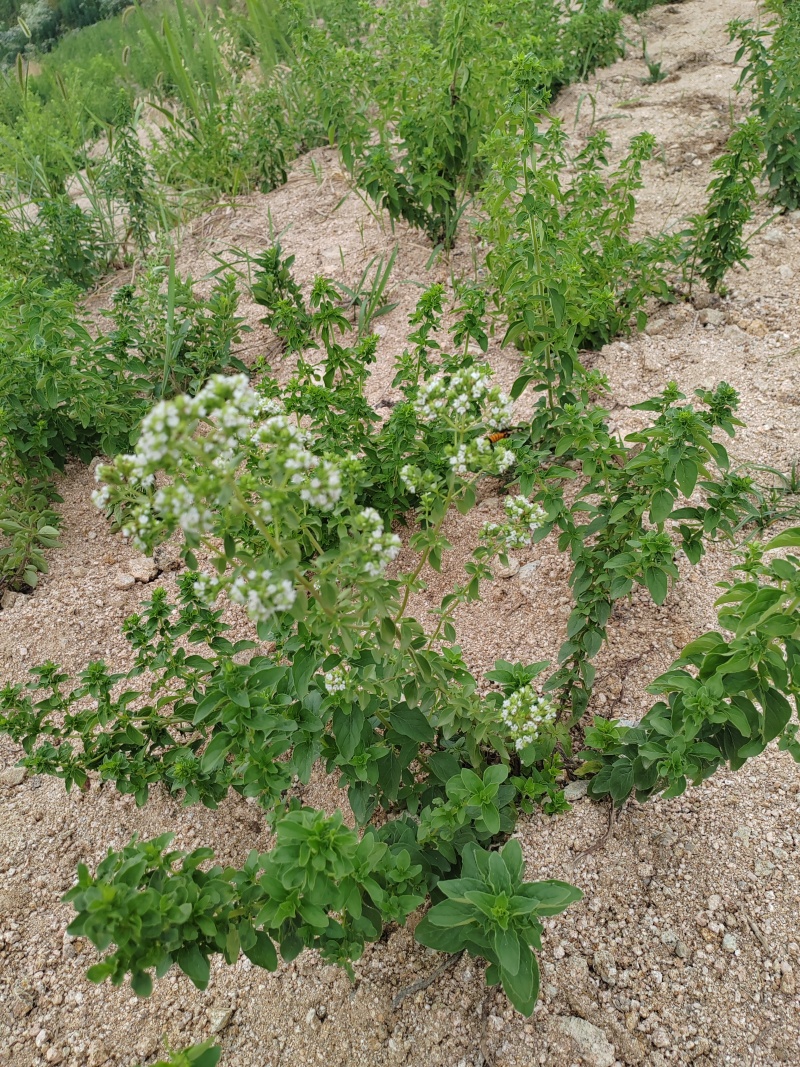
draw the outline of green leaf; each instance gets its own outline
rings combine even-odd
[[[553,287],[549,287],[548,291],[555,321],[557,327],[561,327],[566,310],[566,302],[562,293],[557,289]]]
[[[535,375],[529,375],[521,375],[513,383],[510,394],[512,400],[518,399],[522,394],[530,382],[535,379]]]
[[[197,988],[203,989],[207,987],[210,975],[209,960],[205,958],[196,944],[192,944],[179,950],[176,960],[179,966]]]
[[[764,702],[764,716],[763,739],[766,744],[782,733],[792,716],[792,709],[785,697],[774,688],[770,688],[766,690]]]
[[[610,791],[615,804],[619,806],[623,800],[628,797],[633,788],[634,780],[634,765],[626,758],[619,758],[612,767],[609,783]]]
[[[666,598],[668,590],[668,582],[666,574],[660,569],[649,567],[645,567],[644,572],[644,578],[646,586],[655,604],[661,605]]]
[[[192,1067],[216,1067],[222,1054],[222,1049],[218,1046],[213,1046],[211,1038],[201,1045],[195,1046],[187,1051],[186,1055]]]
[[[688,498],[692,495],[697,481],[698,473],[698,467],[693,461],[686,459],[680,459],[676,467],[676,479],[684,497]]]
[[[213,773],[224,761],[228,753],[233,746],[235,740],[228,732],[219,732],[213,736],[201,758],[200,765],[202,772],[206,774]]]
[[[652,500],[650,510],[650,520],[655,524],[663,522],[671,513],[674,503],[674,499],[672,495],[669,491],[662,489],[655,493]]]
[[[318,659],[316,653],[310,650],[301,650],[295,655],[291,668],[295,691],[300,698],[307,696],[310,679],[317,669]]]
[[[501,980],[503,988],[513,1005],[525,1016],[529,1016],[533,1013],[538,997],[540,980],[538,962],[533,952],[526,945],[520,957],[518,970],[515,974],[511,974],[500,967]]]
[[[464,947],[463,943],[465,935],[463,928],[459,926],[438,926],[432,923],[429,911],[416,926],[414,932],[414,938],[421,944],[438,951],[451,953],[459,951]]]
[[[244,950],[245,954],[255,965],[270,971],[276,971],[278,963],[276,949],[272,940],[263,930],[255,931],[256,939],[255,944]]]
[[[800,548],[800,527],[794,527],[787,530],[773,538],[764,546],[764,551],[768,551],[779,548]]]
[[[151,996],[153,988],[153,982],[150,974],[144,971],[133,973],[131,977],[131,986],[137,996],[144,998]]]
[[[339,708],[335,710],[333,717],[333,732],[336,744],[342,756],[347,760],[351,759],[358,746],[365,722],[364,714],[358,706],[352,706],[349,715]]]
[[[527,944],[520,944],[520,939],[514,930],[497,928],[494,932],[493,941],[495,951],[501,971],[511,976],[515,976],[519,972],[521,955],[529,950]]]
[[[419,708],[411,708],[405,703],[397,705],[392,711],[390,718],[391,726],[401,735],[421,743],[427,743],[433,741],[435,735],[435,731],[425,716]]]
[[[481,816],[488,832],[493,835],[498,834],[500,827],[500,815],[499,811],[495,805],[490,803],[481,804]]]

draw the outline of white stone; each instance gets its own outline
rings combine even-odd
[[[20,785],[24,780],[27,774],[27,768],[23,767],[12,767],[0,772],[0,786],[11,787]]]
[[[508,555],[508,567],[498,563],[494,569],[494,573],[497,578],[506,579],[510,578],[517,574],[520,570],[520,562],[514,557]]]
[[[127,561],[125,565],[128,573],[137,581],[144,583],[151,581],[157,575],[157,568],[153,559],[142,555],[133,558]]]
[[[585,1020],[576,1016],[558,1017],[556,1024],[559,1029],[573,1040],[588,1067],[613,1067],[616,1057],[614,1046],[609,1041],[606,1035],[602,1030]]]
[[[586,796],[588,791],[589,783],[586,781],[576,780],[571,782],[564,788],[564,796],[567,801],[574,802]]]
[[[215,1034],[220,1033],[230,1023],[234,1008],[222,1008],[212,1009],[209,1011],[210,1033]]]

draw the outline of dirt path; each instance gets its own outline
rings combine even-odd
[[[586,891],[585,901],[549,923],[542,956],[544,993],[533,1019],[524,1021],[495,991],[486,992],[479,969],[469,958],[393,1011],[392,996],[439,962],[401,929],[370,949],[356,966],[357,983],[307,953],[272,976],[243,961],[233,968],[214,964],[210,989],[201,994],[181,975],[169,975],[143,1003],[126,988],[93,987],[83,974],[96,955],[90,945],[63,936],[71,911],[59,903],[80,859],[92,865],[134,832],[149,837],[172,828],[179,846],[213,845],[222,863],[242,863],[250,848],[268,847],[256,809],[237,797],[215,812],[182,809],[159,792],[143,811],[104,788],[65,796],[60,782],[36,778],[0,788],[0,1065],[84,1067],[153,1062],[166,1040],[178,1048],[218,1032],[225,1067],[362,1067],[508,1067],[634,1064],[748,1067],[800,1063],[800,919],[800,769],[773,746],[738,775],[723,773],[677,800],[626,809],[608,846],[576,866],[576,855],[604,832],[607,811],[581,799],[567,816],[522,819],[518,832],[528,858],[528,875],[569,878]],[[800,330],[794,313],[800,297],[800,215],[775,220],[756,241],[749,272],[735,271],[713,327],[689,304],[656,310],[646,334],[610,345],[591,358],[613,381],[617,428],[635,429],[640,415],[628,409],[675,377],[685,392],[724,379],[741,391],[745,429],[731,448],[734,458],[786,469],[800,457]],[[642,23],[650,56],[669,73],[658,85],[641,84],[648,71],[637,48],[593,83],[564,92],[555,106],[578,143],[594,124],[609,130],[616,159],[632,134],[647,129],[659,139],[659,157],[646,167],[639,225],[654,231],[700,208],[711,162],[726,140],[736,71],[724,28],[728,18],[755,14],[753,0],[689,0],[653,11]],[[381,321],[381,359],[369,387],[374,402],[390,395],[391,359],[405,339],[407,317],[423,285],[450,279],[444,262],[425,271],[430,252],[417,234],[384,230],[354,193],[349,198],[333,152],[300,159],[287,186],[199,219],[183,242],[179,268],[198,277],[216,265],[210,253],[236,245],[258,251],[277,232],[303,280],[323,271],[352,282],[372,256],[400,246],[390,295],[399,308]],[[33,597],[21,598],[0,615],[0,660],[4,680],[24,680],[28,667],[51,657],[73,671],[101,655],[120,668],[129,660],[118,627],[147,591],[119,588],[132,553],[107,527],[90,502],[91,473],[75,464],[63,478],[64,547],[51,554],[51,571]],[[668,665],[676,649],[712,624],[715,588],[731,559],[714,550],[660,610],[640,597],[617,612],[600,662],[596,707],[635,719],[648,708],[642,686]],[[500,580],[458,618],[460,639],[472,668],[486,670],[496,657],[533,661],[556,653],[569,609],[566,562],[547,543],[517,556],[536,565],[533,578]],[[489,494],[471,516],[453,521],[447,571],[419,601],[434,604],[471,550],[478,525],[495,514],[500,502]],[[255,356],[271,343],[255,307],[244,305],[251,326],[244,352]],[[514,380],[517,357],[493,347],[490,356],[502,383]],[[335,807],[336,793],[322,776],[311,784],[308,802]],[[471,269],[471,246],[464,236],[452,259],[456,274]],[[0,768],[12,768],[20,752],[2,740]]]

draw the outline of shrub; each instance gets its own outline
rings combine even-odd
[[[736,569],[744,573],[741,580],[728,583],[717,603],[719,626],[733,637],[712,630],[689,644],[670,668],[648,687],[648,692],[665,695],[633,729],[602,721],[586,733],[588,769],[597,771],[590,784],[590,794],[598,798],[609,795],[618,807],[633,792],[640,801],[658,792],[669,798],[683,793],[690,782],[696,785],[727,763],[734,771],[776,739],[800,763],[797,710],[800,683],[800,558],[796,555],[764,557],[775,550],[800,548],[800,528],[796,527],[778,535],[764,545],[748,544]]]
[[[778,3],[773,6],[783,17],[760,30],[748,20],[735,20],[729,24],[730,35],[741,42],[736,55],[737,62],[745,55],[748,59],[739,81],[739,86],[749,86],[752,93],[752,107],[759,120],[764,149],[764,172],[776,203],[788,209],[800,208],[800,79],[796,59],[800,45],[800,11],[795,4]]]
[[[181,282],[170,274],[166,294],[160,291],[165,272],[154,267],[144,278],[143,292],[137,295],[133,287],[124,287],[115,295],[112,332],[94,339],[87,330],[85,317],[77,304],[77,291],[70,287],[50,288],[39,278],[21,279],[0,285],[3,316],[0,332],[0,436],[4,445],[0,473],[0,528],[10,541],[0,552],[0,580],[15,588],[35,586],[35,572],[47,570],[41,548],[52,546],[58,520],[50,505],[58,499],[49,484],[50,475],[72,456],[88,463],[96,453],[113,454],[129,449],[137,437],[139,421],[153,399],[187,388],[198,389],[208,375],[227,367],[242,368],[230,351],[239,336],[238,301],[232,276],[221,278],[206,301],[195,297],[191,280]]]
[[[557,780],[571,743],[566,721],[585,709],[612,604],[641,582],[660,604],[677,572],[666,524],[681,489],[689,495],[702,474],[709,505],[679,519],[684,550],[696,561],[704,538],[728,529],[743,489],[711,477],[711,462],[725,468],[726,455],[710,438],[718,424],[732,432],[734,395],[724,388],[703,397],[704,414],[682,406],[676,388],[647,405],[657,416],[627,454],[612,442],[599,411],[587,403],[592,380],[580,374],[583,401],[569,403],[566,382],[553,383],[554,406],[540,404],[528,429],[510,434],[511,405],[470,353],[468,340],[487,340],[479,296],[466,289],[453,330],[459,348],[439,347],[443,291],[436,285],[420,300],[395,380],[404,398],[383,426],[363,398],[376,337],[346,348],[339,339],[348,328],[330,281],[316,278],[308,305],[293,304],[323,361],[300,360],[296,375],[283,386],[268,377],[256,392],[243,377],[213,378],[196,394],[157,405],[145,419],[136,451],[102,469],[98,505],[115,510],[138,546],[147,551],[180,528],[188,567],[175,605],[161,588],[124,627],[137,659],[128,679],[149,675],[146,689],[120,688],[106,663],[92,663],[72,682],[54,663],[35,668],[30,686],[4,689],[1,726],[24,747],[28,767],[80,786],[95,772],[142,805],[157,782],[187,802],[215,807],[231,789],[258,801],[275,833],[276,847],[233,870],[212,866],[208,848],[187,855],[170,850],[169,835],[110,854],[93,876],[83,867],[69,897],[79,913],[70,930],[114,951],[88,972],[93,980],[130,981],[141,996],[174,962],[204,988],[214,953],[233,963],[241,949],[255,964],[272,968],[309,946],[348,967],[389,921],[402,921],[432,893],[442,897],[416,929],[424,945],[483,956],[488,983],[500,983],[520,1011],[532,1012],[538,988],[540,917],[561,912],[580,892],[562,882],[524,883],[519,844],[505,842],[519,814],[539,802],[552,812],[566,807]],[[573,557],[575,605],[560,666],[540,682],[547,665],[499,661],[487,677],[497,687],[482,695],[457,646],[453,611],[477,598],[495,559],[555,528]],[[427,631],[408,612],[427,565],[439,569],[448,544],[442,527],[451,509],[470,510],[479,478],[506,473],[521,478],[525,494],[506,498],[504,521],[486,525],[460,582],[443,598]],[[307,781],[317,758],[337,775],[360,831],[290,799],[293,780]],[[268,654],[254,641],[229,642],[217,600],[223,591],[251,615],[259,642],[274,643]],[[417,521],[409,541],[414,560],[389,576],[401,544],[387,523],[412,507]],[[582,465],[585,486],[575,502],[566,503],[567,463]],[[269,277],[291,294],[293,284],[279,251]],[[200,569],[200,548],[212,564]]]
[[[393,460],[412,492],[421,492],[422,527],[412,540],[422,562],[394,579],[385,575],[400,546],[375,509],[359,504],[365,474],[353,456],[329,449],[330,434],[302,434],[274,401],[251,391],[244,378],[214,378],[196,395],[157,406],[144,423],[138,451],[106,468],[98,503],[128,508],[126,524],[142,547],[150,548],[177,525],[185,529],[188,551],[222,537],[214,568],[181,579],[181,604],[174,607],[158,589],[143,615],[125,625],[138,659],[132,675],[155,671],[159,711],[129,690],[119,703],[111,694],[116,679],[102,663],[89,665],[74,688],[53,664],[39,668],[33,684],[61,694],[43,720],[20,687],[5,690],[3,726],[25,745],[32,766],[80,785],[94,769],[143,802],[157,780],[190,801],[215,806],[230,788],[257,798],[275,827],[276,848],[261,857],[253,852],[241,872],[201,867],[209,849],[184,856],[170,851],[168,838],[138,843],[107,859],[94,877],[83,871],[71,896],[80,915],[71,929],[118,950],[90,972],[92,979],[131,977],[137,993],[151,989],[150,968],[161,974],[175,960],[200,987],[208,982],[210,955],[221,952],[232,962],[240,949],[260,966],[276,967],[276,943],[287,960],[308,946],[345,965],[381,934],[384,921],[402,921],[437,884],[459,909],[494,895],[492,911],[467,916],[458,945],[490,958],[489,982],[501,982],[514,1003],[529,1014],[536,996],[538,916],[558,913],[580,894],[562,883],[522,883],[520,846],[510,842],[499,855],[485,849],[514,826],[519,792],[529,796],[524,768],[552,751],[559,733],[549,701],[538,699],[531,672],[511,673],[508,694],[482,699],[455,646],[450,615],[456,603],[476,596],[478,579],[509,536],[528,538],[539,514],[522,501],[508,512],[508,528],[492,530],[468,568],[468,584],[444,599],[438,631],[430,639],[406,612],[423,565],[446,549],[441,526],[452,505],[470,506],[475,479],[508,463],[509,452],[482,446],[481,428],[504,419],[507,401],[487,379],[485,369],[467,364],[446,375],[419,375],[405,387],[420,429],[439,421],[440,397],[452,399],[436,432],[445,437],[446,468],[439,479],[417,473],[407,454]],[[344,827],[340,812],[330,818],[286,799],[294,774],[306,781],[318,757],[339,774],[362,834]],[[265,657],[251,641],[230,643],[215,602],[222,589],[251,613],[260,639],[277,641],[276,654]],[[319,296],[317,329],[339,371],[328,387],[347,392],[350,376],[326,322],[325,300]],[[151,496],[140,492],[162,467],[173,481]],[[420,934],[431,943],[442,941],[437,911]],[[151,915],[132,939],[123,934],[132,914]],[[191,903],[180,926],[171,919],[171,900]],[[204,651],[188,655],[178,639],[185,634]],[[511,751],[522,770],[518,783],[510,774]],[[77,705],[85,692],[98,704],[83,711]]]
[[[596,0],[565,8],[554,0],[532,6],[523,2],[471,4],[460,0],[441,0],[425,6],[400,0],[374,10],[365,43],[343,44],[325,30],[303,26],[294,37],[302,65],[301,80],[315,88],[322,125],[341,149],[343,161],[365,193],[394,219],[401,218],[425,232],[434,243],[450,246],[466,202],[479,186],[486,169],[480,148],[502,112],[510,88],[511,60],[517,50],[535,49],[550,65],[541,68],[543,83],[554,90],[622,54],[619,18]]]
[[[717,175],[708,186],[709,199],[705,211],[693,218],[690,238],[691,274],[698,273],[713,293],[732,267],[751,258],[746,243],[742,240],[744,228],[752,216],[757,194],[755,183],[761,173],[763,146],[760,123],[754,116],[735,129],[728,141],[725,153],[713,162],[712,169]]]

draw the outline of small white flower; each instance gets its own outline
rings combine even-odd
[[[521,751],[524,747],[535,742],[556,720],[556,709],[551,701],[537,692],[533,685],[529,684],[513,693],[503,701],[500,710],[500,721],[505,728],[517,751]]]
[[[252,619],[257,622],[267,621],[276,613],[288,611],[294,605],[297,595],[296,589],[289,580],[276,577],[270,569],[266,568],[259,572],[251,568],[246,574],[240,574],[229,587],[229,595],[231,600],[244,606]]]
[[[533,534],[541,527],[546,518],[545,513],[539,505],[519,495],[506,499],[504,506],[508,520],[505,524],[489,523],[485,524],[482,531],[483,539],[499,548],[507,549],[522,548],[531,544]]]
[[[345,691],[347,687],[350,668],[348,664],[343,663],[324,673],[323,678],[325,687],[328,693],[332,694]]]

